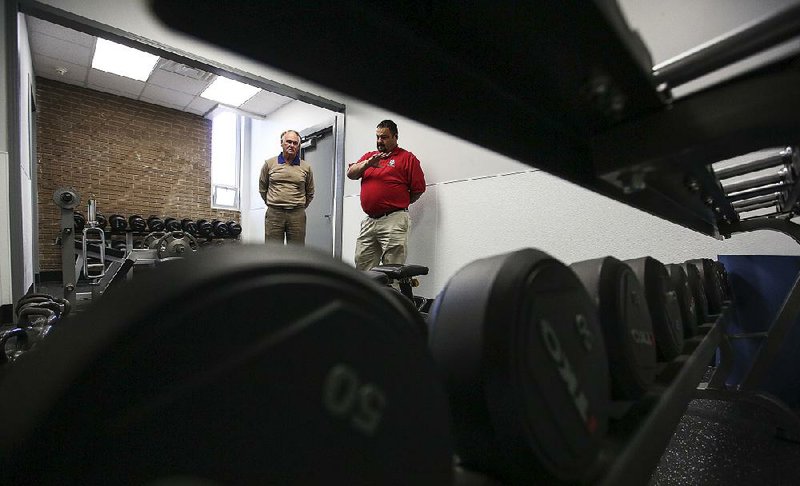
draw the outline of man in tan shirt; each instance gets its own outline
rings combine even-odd
[[[265,219],[265,239],[268,244],[270,241],[283,243],[285,235],[287,243],[305,245],[306,219],[305,209],[314,198],[314,186],[312,170],[309,164],[300,158],[300,134],[293,130],[286,130],[281,136],[282,154],[267,160],[262,168],[259,179],[259,192],[267,207]]]

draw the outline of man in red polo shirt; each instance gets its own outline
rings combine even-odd
[[[357,162],[349,165],[347,175],[351,180],[361,179],[361,206],[367,216],[362,222],[359,236],[357,240],[355,258],[356,268],[366,270],[381,264],[405,263],[407,253],[408,233],[411,223],[408,212],[408,206],[418,200],[426,188],[424,176],[419,160],[410,152],[397,146],[398,132],[397,126],[392,120],[384,120],[377,125],[376,133],[377,151],[366,152]]]

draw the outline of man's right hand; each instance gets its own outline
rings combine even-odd
[[[379,167],[380,160],[384,158],[385,158],[385,154],[379,152],[370,157],[367,161],[367,166],[372,167]]]

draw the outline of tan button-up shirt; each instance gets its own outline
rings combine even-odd
[[[279,164],[279,157],[274,157],[267,160],[262,168],[259,179],[259,191],[262,198],[268,206],[283,208],[307,207],[310,203],[314,196],[314,184],[312,170],[309,164],[298,156],[295,161],[299,160],[299,164],[287,162]]]

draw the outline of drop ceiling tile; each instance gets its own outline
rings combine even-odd
[[[262,90],[255,95],[239,107],[243,110],[261,115],[266,115],[276,110],[286,104],[292,101],[292,99],[270,92],[264,91]]]
[[[95,89],[96,86],[101,86],[117,92],[125,96],[132,97],[135,99],[139,97],[144,87],[144,82],[108,73],[95,69],[91,69],[88,78],[89,87]]]
[[[30,34],[31,50],[36,53],[63,60],[70,63],[87,67],[91,65],[91,48],[36,32]]]
[[[44,34],[59,39],[71,42],[91,49],[94,45],[94,37],[84,33],[56,24],[32,17],[26,16],[29,30]]]
[[[37,75],[45,77],[49,79],[60,80],[66,82],[72,81],[82,86],[85,85],[88,69],[87,67],[77,65],[39,54],[33,54],[34,71]],[[57,72],[55,68],[66,68],[66,72],[62,75]]]
[[[198,80],[160,69],[156,69],[147,82],[160,87],[182,92],[193,96],[201,94],[210,83],[207,81]]]
[[[215,107],[219,103],[200,97],[196,97],[192,102],[187,105],[186,110],[196,114],[203,115]]]
[[[141,94],[142,99],[147,98],[151,100],[159,101],[167,103],[172,107],[178,106],[181,109],[190,103],[194,99],[193,95],[188,94],[147,83],[147,84]]]

